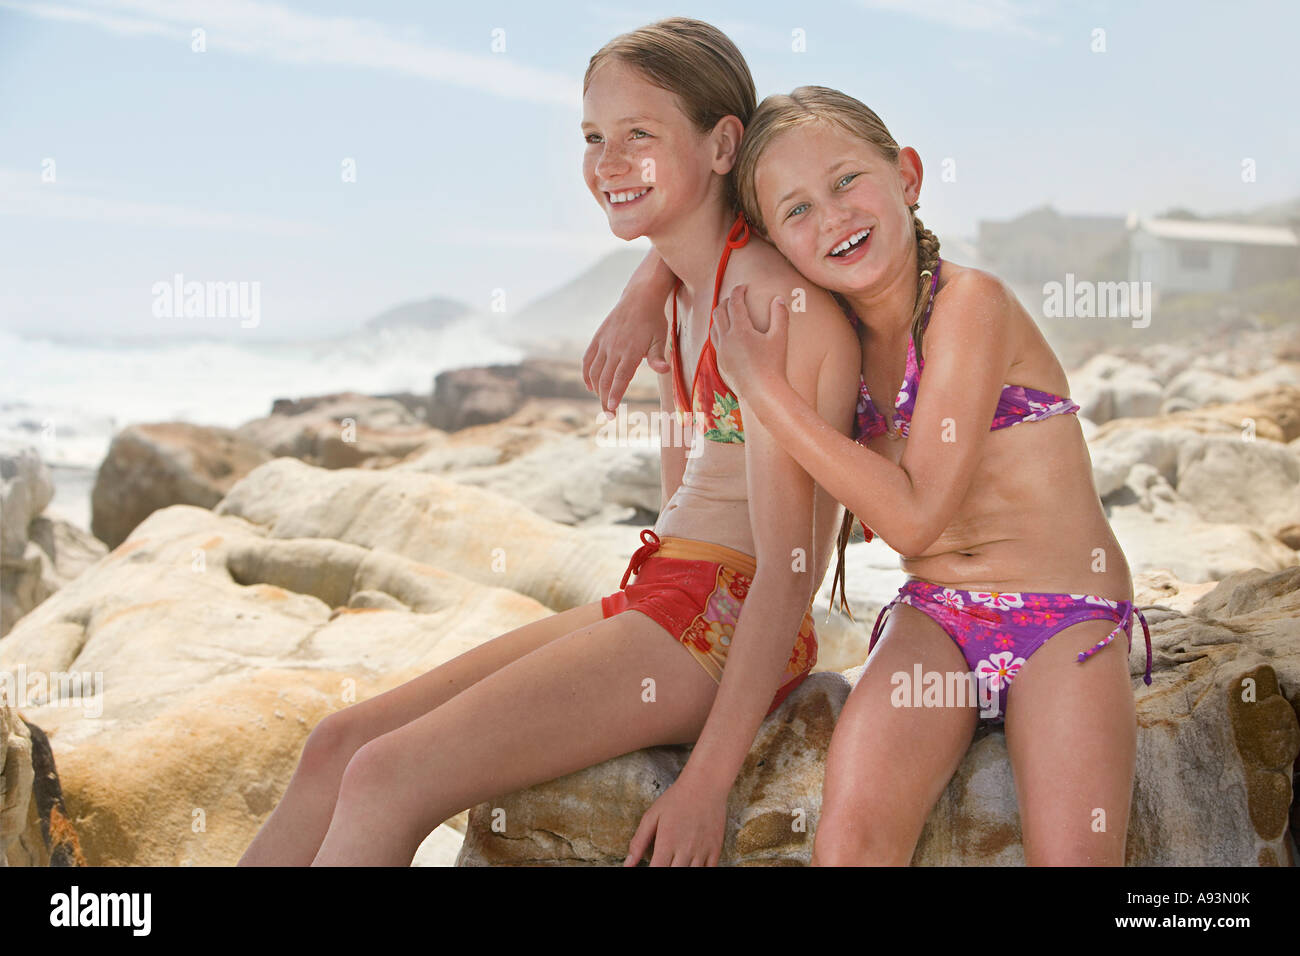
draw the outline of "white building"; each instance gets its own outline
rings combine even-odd
[[[1170,219],[1139,219],[1135,214],[1129,216],[1129,281],[1149,281],[1156,295],[1228,291],[1300,275],[1300,241],[1293,227],[1221,221]]]

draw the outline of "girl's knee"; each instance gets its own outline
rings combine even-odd
[[[1103,837],[1087,839],[1026,842],[1025,849],[1026,865],[1038,867],[1083,866],[1123,866],[1125,862],[1125,847],[1113,840],[1108,840]]]
[[[883,828],[861,820],[846,820],[842,817],[823,816],[816,830],[811,866],[907,866],[910,862],[914,845],[906,845],[907,841]]]
[[[325,772],[339,774],[364,742],[353,725],[354,721],[347,708],[330,714],[320,721],[310,733],[304,745],[299,762],[299,770],[307,774]]]

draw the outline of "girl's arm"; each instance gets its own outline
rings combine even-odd
[[[1017,344],[1007,312],[1020,306],[996,277],[971,270],[946,284],[943,304],[936,303],[923,343],[925,367],[905,450],[898,465],[827,425],[768,359],[759,358],[784,332],[784,309],[773,309],[771,327],[765,334],[754,329],[741,299],[729,302],[730,321],[715,322],[717,347],[724,356],[735,353],[737,366],[752,369],[741,384],[755,413],[780,444],[828,491],[905,557],[922,554],[952,521],[976,470]],[[893,414],[883,403],[877,405],[883,415]]]
[[[741,609],[721,683],[707,722],[681,775],[693,785],[725,801],[780,683],[797,634],[815,588],[814,511],[815,482],[781,446],[776,436],[751,411],[742,392],[740,399],[744,430],[748,490],[757,570]],[[829,296],[822,295],[800,318],[788,355],[790,387],[804,408],[832,435],[851,430],[859,365],[855,338]],[[767,303],[779,290],[756,288],[752,300]]]
[[[655,250],[651,249],[630,279],[618,303],[597,330],[583,357],[583,375],[586,388],[597,393],[603,409],[612,412],[617,408],[642,358],[646,358],[652,369],[658,372],[668,371],[664,349],[667,338],[667,322],[664,317],[664,306],[677,280]]]

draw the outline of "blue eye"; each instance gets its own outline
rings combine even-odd
[[[804,203],[800,203],[793,207],[791,209],[787,214],[786,219],[791,218],[789,217],[795,215],[798,210],[803,208],[808,204]]]
[[[635,129],[631,131],[633,132],[634,138],[640,138],[635,136],[635,134],[640,133],[644,134],[647,136],[651,135],[648,132],[642,129]]]
[[[843,177],[841,179],[837,185],[843,186],[846,181],[850,181],[858,176],[859,174],[856,173],[852,174],[847,174]]]

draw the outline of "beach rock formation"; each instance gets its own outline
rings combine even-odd
[[[436,377],[429,424],[449,431],[499,421],[517,413],[529,399],[566,400],[598,408],[598,404],[583,382],[580,363],[574,361],[536,358],[518,364],[456,369],[441,373]],[[629,403],[658,405],[658,393],[653,378],[646,377],[644,368],[629,386],[624,400]]]
[[[689,747],[661,747],[638,751],[473,808],[458,866],[551,864],[584,865],[621,865],[643,813],[675,780],[689,756]],[[837,673],[817,673],[806,679],[762,725],[728,799],[728,822],[721,863],[751,865],[799,865],[808,862],[820,800],[826,748],[849,689],[849,680]]]
[[[1098,428],[1090,443],[1095,482],[1112,526],[1135,572],[1165,567],[1186,581],[1216,580],[1234,572],[1254,568],[1276,570],[1300,563],[1295,547],[1300,538],[1300,388],[1282,387],[1227,406],[1212,406],[1153,418],[1113,420]]]
[[[8,454],[0,454],[0,565],[0,636],[7,635],[17,620],[104,555],[108,549],[94,537],[61,518],[48,516],[42,513],[53,499],[54,487],[49,468],[44,464],[36,448],[30,446]]]
[[[110,548],[118,546],[142,520],[154,511],[177,503],[209,508],[217,504],[233,484],[258,465],[271,458],[271,454],[234,430],[179,422],[131,425],[116,434],[98,472],[92,494],[92,533]]]
[[[286,787],[309,731],[327,714],[404,682],[494,636],[607,592],[621,575],[627,559],[606,554],[573,529],[554,524],[503,498],[431,475],[351,469],[328,471],[281,457],[256,468],[213,510],[179,504],[153,512],[120,547],[27,615],[0,644],[0,670],[24,677],[23,715],[46,730],[58,761],[68,815],[90,865],[227,865],[236,862]],[[464,830],[463,816],[431,834],[420,859],[448,864]],[[71,700],[52,691],[72,679],[90,691]]]
[[[294,400],[282,399],[276,401],[269,416],[242,424],[235,431],[244,438],[266,450],[269,457],[293,457],[310,464],[329,469],[357,467],[382,468],[395,463],[415,450],[446,437],[441,430],[428,427],[407,405],[397,399],[373,397],[350,392]]]
[[[42,729],[25,721],[8,699],[9,686],[0,693],[0,776],[3,780],[3,800],[0,804],[0,866],[85,866],[75,830],[68,819],[50,743]]]

